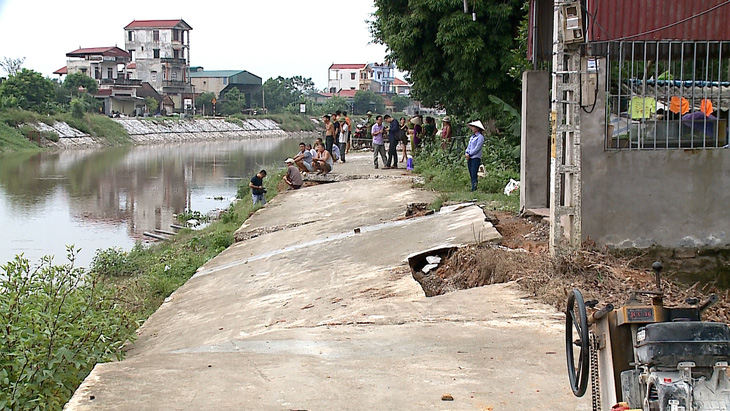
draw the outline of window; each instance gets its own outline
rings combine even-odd
[[[179,59],[180,57],[180,51],[178,50],[173,50],[173,56],[175,59]]]
[[[154,30],[153,33],[153,41],[157,41],[156,42],[160,40],[159,30]]]
[[[151,80],[152,82],[156,82],[157,80],[157,73],[156,71],[152,71],[150,72],[151,76]]]
[[[730,94],[730,72],[728,68],[727,52],[728,42],[617,41],[606,44],[603,51],[606,60],[589,60],[587,64],[589,77],[598,78],[600,68],[605,79],[606,107],[597,106],[596,110],[604,109],[606,132],[604,149],[612,150],[707,149],[724,147],[728,142],[728,123],[727,98]],[[593,96],[599,93],[594,79],[587,97],[585,84],[581,105],[590,112],[596,103]]]
[[[109,67],[108,69],[107,67],[107,77],[108,79],[112,79],[113,77],[113,69]]]
[[[355,90],[355,87],[350,87],[350,90]]]
[[[226,78],[223,78],[223,83],[224,87],[226,85],[228,85],[228,80],[230,79]]]
[[[354,73],[351,73],[351,80],[355,80],[356,76],[356,73],[352,72]]]
[[[101,79],[101,75],[100,68],[97,66],[95,66],[94,69],[94,78],[98,80]]]
[[[160,49],[154,49],[153,52],[153,58],[160,58]]]
[[[130,30],[130,31],[127,32],[128,37],[128,41],[130,42],[134,41],[134,36],[133,34],[134,32]]]
[[[134,54],[135,50],[134,49],[130,49],[132,50],[129,50],[130,56],[131,61],[134,61]]]
[[[175,71],[174,70],[171,74],[171,77],[172,81],[177,81],[177,76],[178,78],[177,74],[179,74]]]
[[[167,71],[163,69],[163,81],[167,81]]]
[[[180,41],[180,30],[176,29],[175,28],[172,32],[173,36],[173,41]]]

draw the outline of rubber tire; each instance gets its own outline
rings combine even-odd
[[[569,380],[572,391],[576,397],[581,397],[585,394],[588,382],[590,362],[589,361],[590,348],[589,343],[589,331],[587,323],[587,319],[586,308],[582,294],[578,289],[573,289],[569,295],[565,314],[566,316],[566,327],[565,331],[566,343],[566,356]],[[580,338],[578,364],[576,369],[575,363],[573,331],[575,330]],[[579,325],[573,316],[577,310]]]

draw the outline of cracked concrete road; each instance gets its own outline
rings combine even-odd
[[[476,206],[400,221],[408,202],[429,202],[435,194],[415,189],[402,170],[383,170],[378,173],[397,178],[352,180],[283,193],[250,218],[239,231],[264,233],[235,244],[199,269],[140,329],[139,338],[123,361],[97,365],[66,407],[70,410],[400,410],[431,409],[490,410],[586,410],[585,403],[574,399],[568,387],[563,353],[562,314],[524,297],[514,284],[494,285],[428,298],[413,279],[404,259],[411,253],[441,245],[461,245],[500,237],[485,219],[482,210]],[[369,173],[370,154],[348,156],[348,163],[335,169],[341,173]],[[442,401],[443,394],[451,394],[455,401]],[[279,231],[266,232],[268,227],[282,227]]]

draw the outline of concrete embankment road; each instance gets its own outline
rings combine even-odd
[[[406,220],[401,219],[409,202],[431,202],[434,194],[412,188],[410,179],[361,179],[322,185],[283,193],[249,219],[239,232],[261,234],[235,244],[204,266],[141,327],[139,338],[124,361],[97,365],[66,407],[71,410],[402,410],[433,409],[494,410],[582,410],[568,389],[563,353],[562,316],[553,309],[525,298],[514,285],[494,285],[427,299],[404,261],[408,254],[442,245],[458,245],[500,238],[479,207],[473,206]],[[368,157],[350,156],[346,165],[335,169],[340,173],[367,172]],[[401,175],[404,171],[392,170],[380,174]],[[443,394],[453,395],[454,401],[442,401]]]

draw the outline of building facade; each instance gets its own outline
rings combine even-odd
[[[361,72],[367,68],[367,64],[333,64],[329,67],[328,74],[328,91],[331,93],[336,93],[342,90],[356,90],[360,89],[360,82]]]
[[[67,53],[67,65],[53,73],[60,75],[79,73],[86,75],[97,81],[99,88],[94,97],[103,102],[103,112],[108,115],[118,113],[128,115],[137,115],[143,113],[145,104],[143,98],[137,95],[137,90],[141,87],[142,80],[134,79],[129,69],[131,56],[127,51],[115,47],[104,47],[82,48]]]
[[[189,70],[190,46],[190,32],[193,28],[181,19],[176,20],[136,20],[125,26],[125,47],[135,65],[134,70],[138,79],[148,83],[163,96],[167,94],[173,102],[177,111],[184,111],[186,102],[192,104],[193,90],[190,79]]]
[[[245,95],[246,105],[250,109],[253,96],[261,93],[262,85],[262,78],[251,73],[245,70],[205,70],[201,67],[193,67],[190,71],[191,82],[194,87],[197,94],[208,92],[214,94],[216,98],[220,98],[229,90],[236,87]]]

